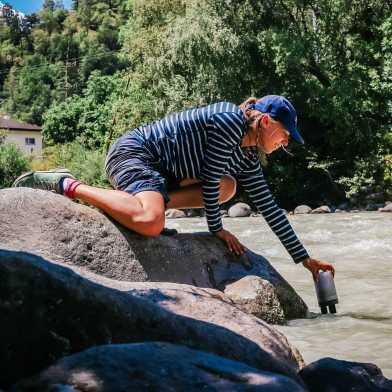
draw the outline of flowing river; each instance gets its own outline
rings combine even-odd
[[[251,250],[266,257],[306,302],[311,312],[311,318],[290,321],[287,326],[277,326],[300,351],[307,363],[327,356],[350,361],[370,362],[379,366],[386,377],[392,378],[392,213],[362,212],[360,213],[344,213],[290,216],[289,220],[311,256],[318,259],[332,262],[336,270],[335,283],[339,298],[336,315],[321,315],[311,275],[302,265],[295,265],[277,238],[269,228],[262,217],[238,218],[224,218],[224,227],[238,236],[241,242]],[[206,231],[206,223],[204,218],[185,218],[168,221],[167,227],[175,228],[182,232]]]

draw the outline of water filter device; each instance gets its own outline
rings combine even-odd
[[[324,314],[328,313],[328,308],[330,313],[336,313],[336,306],[335,306],[338,302],[338,298],[332,274],[330,271],[319,271],[319,278],[318,282],[315,282],[316,293],[318,298],[318,302],[321,309],[321,313]]]

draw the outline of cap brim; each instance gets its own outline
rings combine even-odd
[[[289,129],[289,132],[291,136],[294,140],[300,144],[304,145],[305,143],[304,139],[302,137],[298,131],[294,126],[292,129]]]

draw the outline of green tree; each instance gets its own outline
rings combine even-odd
[[[0,139],[0,188],[10,187],[15,179],[25,171],[29,170],[30,166],[30,162],[26,156],[13,144],[9,143],[2,143]]]

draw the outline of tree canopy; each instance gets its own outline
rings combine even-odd
[[[20,119],[43,124],[46,143],[53,144],[71,142],[77,138],[90,149],[103,148],[110,134],[114,137],[125,131],[171,112],[220,100],[227,100],[238,103],[250,96],[273,94],[286,95],[294,104],[299,114],[299,126],[306,141],[306,147],[292,145],[294,158],[278,152],[269,159],[266,174],[280,201],[287,206],[302,202],[316,203],[340,200],[344,194],[355,195],[366,185],[391,195],[392,100],[392,2],[385,0],[236,0],[75,0],[71,11],[63,9],[61,2],[46,0],[42,11],[23,20],[9,18],[0,28],[0,95],[3,110]]]

